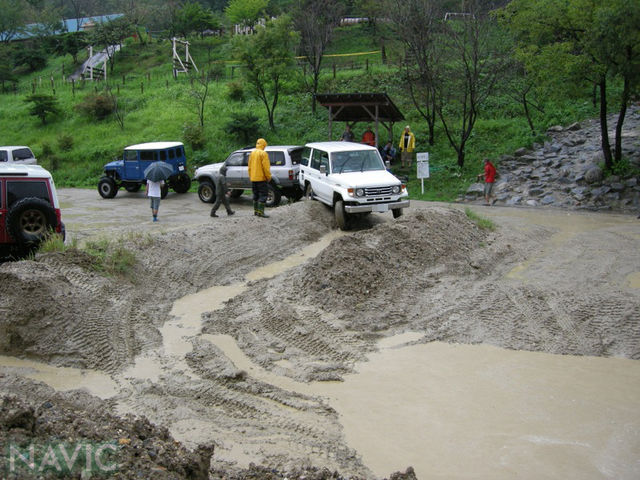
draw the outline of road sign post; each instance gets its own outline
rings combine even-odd
[[[429,166],[429,152],[421,152],[416,154],[417,174],[417,178],[421,179],[422,194],[424,194],[424,179],[430,177]]]

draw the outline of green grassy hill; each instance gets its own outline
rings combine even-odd
[[[67,82],[62,79],[76,68],[69,57],[51,58],[44,70],[20,78],[17,91],[0,95],[3,113],[0,117],[0,143],[30,145],[43,166],[51,169],[59,186],[95,188],[104,164],[121,155],[123,147],[135,143],[164,140],[184,141],[186,127],[199,123],[191,91],[194,85],[184,73],[177,80],[172,77],[171,46],[170,41],[157,41],[144,45],[128,41],[119,54],[108,81],[124,114],[124,128],[111,116],[101,120],[89,118],[78,111],[77,106],[89,95],[103,92],[104,82]],[[418,181],[411,174],[409,186],[411,197],[435,200],[454,200],[473,180],[481,168],[480,159],[485,156],[496,159],[534,141],[517,106],[503,98],[495,98],[479,119],[468,147],[465,169],[455,167],[455,152],[450,148],[442,131],[436,131],[436,146],[427,145],[427,128],[408,96],[393,64],[395,54],[392,47],[387,50],[388,64],[383,66],[379,52],[362,55],[343,55],[379,51],[379,43],[363,25],[339,28],[327,53],[340,55],[326,57],[320,92],[387,92],[405,116],[417,137],[417,151],[429,151],[432,176],[426,183],[426,193],[421,195]],[[320,106],[315,116],[311,112],[311,97],[305,90],[301,67],[293,67],[291,78],[286,81],[276,112],[276,131],[269,130],[264,107],[241,82],[239,67],[232,61],[226,38],[209,38],[192,41],[190,52],[200,70],[214,72],[218,79],[210,84],[203,131],[206,142],[204,148],[195,150],[185,141],[191,166],[224,160],[230,151],[245,146],[243,140],[229,133],[226,126],[234,113],[254,113],[260,120],[259,134],[272,144],[297,144],[328,139],[327,111]],[[598,114],[589,102],[558,104],[538,119],[540,125],[563,124]],[[56,95],[62,113],[43,125],[38,118],[28,114],[28,105],[23,99],[33,92]],[[242,100],[233,100],[230,96],[230,84],[245,92]],[[334,139],[341,135],[342,125],[334,125]],[[394,126],[394,136],[399,136],[404,124]],[[366,125],[358,125],[355,130],[359,136]]]

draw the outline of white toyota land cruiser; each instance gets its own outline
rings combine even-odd
[[[333,208],[337,225],[344,231],[350,227],[350,216],[357,214],[366,214],[372,212],[383,212],[392,211],[394,218],[398,218],[410,204],[406,187],[401,181],[387,170],[377,149],[373,147],[357,143],[337,141],[308,143],[303,151],[300,167],[299,180],[307,198],[314,198]]]

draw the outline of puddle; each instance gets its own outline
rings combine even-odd
[[[252,363],[237,346],[233,338],[222,335],[202,336],[217,345],[236,366],[255,378],[292,391],[324,397],[339,414],[348,446],[356,449],[364,462],[380,479],[391,473],[413,465],[418,478],[472,478],[512,479],[517,472],[526,473],[523,478],[602,478],[604,472],[610,472],[613,478],[637,478],[640,471],[637,455],[640,445],[640,362],[626,359],[568,356],[509,350],[483,345],[464,345],[440,343],[412,344],[423,336],[419,332],[383,339],[379,345],[380,351],[370,356],[369,361],[356,366],[357,373],[345,377],[344,382],[319,382],[304,384],[274,374]],[[234,458],[232,452],[226,452],[227,459],[242,461]]]
[[[626,283],[628,287],[636,289],[640,289],[640,272],[635,272],[626,276]]]
[[[0,370],[15,373],[34,380],[43,382],[52,388],[59,391],[66,391],[78,389],[84,390],[100,398],[105,399],[114,396],[118,391],[117,385],[109,375],[97,371],[64,367],[51,366],[45,363],[5,356],[0,356]]]

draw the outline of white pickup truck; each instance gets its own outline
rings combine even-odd
[[[0,146],[0,163],[17,164],[29,164],[34,165],[38,163],[33,153],[29,147],[23,146]]]
[[[333,208],[337,225],[343,230],[349,229],[351,216],[373,212],[392,212],[397,219],[410,204],[406,187],[401,181],[387,170],[377,149],[373,147],[357,143],[337,141],[308,143],[303,151],[300,166],[299,182],[307,198],[317,199]]]

